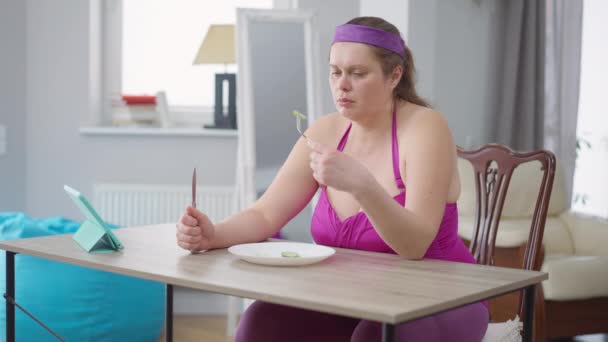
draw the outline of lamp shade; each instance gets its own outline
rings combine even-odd
[[[210,26],[196,56],[193,64],[235,64],[235,46],[234,39],[235,25],[231,24],[227,24],[225,25],[210,25]]]

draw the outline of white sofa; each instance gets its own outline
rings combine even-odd
[[[591,299],[603,306],[608,305],[608,221],[580,216],[568,210],[569,205],[563,181],[558,169],[555,179],[544,232],[543,247],[545,252],[541,270],[549,273],[549,279],[542,283],[545,302],[564,303],[582,302]],[[527,241],[533,212],[542,175],[539,169],[541,163],[533,162],[519,166],[514,172],[508,191],[499,226],[496,242],[496,248],[509,248],[520,247]],[[475,203],[476,199],[472,166],[467,160],[459,158],[458,165],[462,187],[461,197],[458,202],[459,212],[459,235],[466,240],[470,240],[473,232]],[[547,338],[553,338],[571,336],[561,322],[552,322],[549,318],[554,316],[546,317]],[[605,313],[606,318],[599,317],[593,318],[603,321],[602,327],[591,328],[587,327],[575,329],[577,335],[584,329],[591,330],[582,333],[608,332],[608,307],[598,308]],[[589,322],[580,322],[584,325],[589,326]],[[583,308],[581,312],[590,313]],[[547,307],[548,312],[554,308]]]

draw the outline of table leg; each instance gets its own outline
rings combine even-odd
[[[382,341],[385,342],[392,342],[396,341],[395,326],[396,325],[386,323],[382,323]]]
[[[173,285],[167,283],[166,288],[166,342],[173,342]]]
[[[534,309],[534,305],[535,293],[536,285],[532,285],[524,288],[524,299],[523,303],[524,309],[523,316],[523,342],[531,342],[533,339],[533,327]]]
[[[6,274],[6,291],[4,295],[6,303],[6,342],[15,342],[15,306],[14,302],[15,294],[15,267],[14,263],[15,259],[15,252],[6,251],[6,266],[5,270]]]

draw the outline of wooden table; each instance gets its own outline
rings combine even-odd
[[[6,265],[7,299],[14,299],[14,254],[19,253],[165,283],[167,287],[167,342],[172,340],[173,285],[254,299],[273,303],[376,321],[383,323],[383,341],[395,340],[395,325],[524,288],[527,312],[524,318],[524,340],[531,341],[532,316],[535,285],[548,278],[546,273],[432,260],[410,261],[395,255],[340,249],[332,257],[314,265],[298,267],[277,267],[257,265],[240,260],[223,249],[193,255],[175,246],[175,224],[163,224],[151,226],[117,229],[115,233],[125,246],[123,251],[107,254],[88,254],[72,240],[71,234],[5,241],[0,241],[0,248],[7,251]],[[14,341],[14,303],[10,300],[6,301],[7,341]]]

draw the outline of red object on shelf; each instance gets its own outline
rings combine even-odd
[[[127,105],[148,104],[156,104],[156,96],[152,95],[122,95],[122,99]]]

